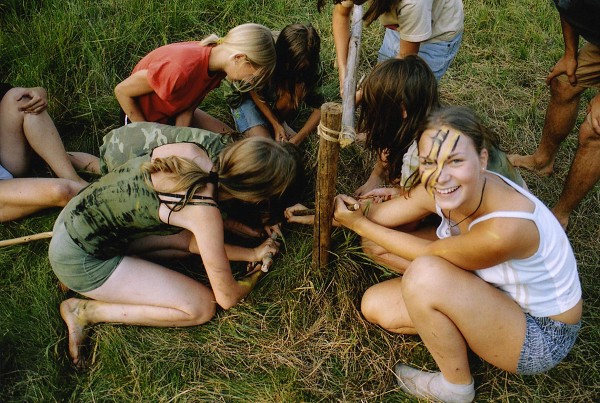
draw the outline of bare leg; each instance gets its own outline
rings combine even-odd
[[[87,172],[95,174],[100,174],[100,159],[93,155],[87,153],[79,152],[68,152],[69,158],[73,166],[77,170]]]
[[[258,125],[250,128],[243,133],[247,137],[256,137],[273,138],[273,137],[270,130],[266,127],[262,125]]]
[[[402,292],[407,309],[416,329],[439,367],[445,379],[453,384],[467,384],[471,382],[471,375],[467,357],[467,345],[478,355],[493,365],[507,371],[515,372],[525,336],[525,317],[519,306],[510,297],[479,278],[475,274],[456,267],[444,259],[435,257],[423,257],[415,260],[406,272],[402,284]]]
[[[84,185],[79,182],[66,179],[38,178],[18,178],[0,181],[0,222],[12,220],[20,218],[41,210],[52,207],[64,207],[72,197],[74,197]]]
[[[554,214],[565,229],[567,228],[570,214],[600,179],[600,135],[594,131],[587,117],[580,127],[579,138],[579,144],[572,164],[567,177],[560,197],[557,203],[552,210]]]
[[[85,181],[77,175],[66,153],[58,132],[51,118],[45,111],[38,114],[19,112],[16,98],[10,95],[10,90],[0,102],[0,114],[2,118],[0,122],[0,163],[16,177],[24,176],[28,171],[30,158],[29,153],[31,148],[46,162],[58,177],[71,180],[86,185]]]
[[[132,257],[125,257],[107,281],[97,289],[82,294],[95,300],[71,299],[64,301],[61,307],[61,314],[68,328],[69,334],[69,351],[75,365],[81,365],[81,358],[79,352],[80,347],[85,340],[85,330],[88,325],[99,323],[119,323],[146,326],[168,327],[193,326],[205,323],[214,316],[216,308],[215,297],[211,290],[200,283],[182,274],[172,271],[153,263]]]
[[[408,313],[401,290],[402,278],[394,278],[377,284],[369,288],[363,296],[361,303],[361,312],[368,321],[374,324],[378,325],[391,332],[405,334],[416,334],[416,330]]]
[[[579,102],[581,94],[585,89],[584,87],[574,87],[557,79],[553,79],[550,85],[551,89],[551,98],[546,112],[542,136],[539,144],[534,154],[525,156],[515,154],[507,156],[514,166],[536,171],[543,175],[550,175],[553,171],[554,161],[560,145],[572,130],[576,121]]]
[[[217,133],[222,133],[220,134],[228,133],[236,131],[220,120],[199,109],[195,109],[192,121],[192,127],[208,130]]]

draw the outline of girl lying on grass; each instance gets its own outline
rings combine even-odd
[[[297,170],[295,160],[285,148],[269,139],[252,138],[231,144],[220,153],[218,163],[214,164],[206,150],[193,143],[166,144],[153,149],[152,153],[133,158],[97,180],[72,199],[57,219],[49,252],[52,268],[61,282],[89,299],[70,298],[61,304],[60,311],[69,331],[69,351],[74,363],[79,366],[83,363],[78,349],[85,340],[85,331],[88,325],[102,322],[154,326],[192,326],[205,323],[214,316],[217,304],[226,310],[235,305],[251,291],[261,274],[260,269],[237,281],[232,274],[229,261],[261,261],[268,255],[278,253],[278,244],[269,238],[255,249],[225,245],[219,203],[233,198],[252,203],[256,203],[282,193],[288,186]],[[191,278],[136,256],[149,252],[154,256],[179,251],[200,254],[210,282],[211,289]]]
[[[235,132],[223,135],[202,129],[173,126],[147,122],[136,122],[114,129],[104,136],[99,152],[99,158],[88,153],[74,152],[69,153],[74,166],[81,170],[101,175],[113,171],[131,159],[151,153],[153,149],[161,145],[177,143],[192,143],[197,145],[205,151],[215,165],[222,151],[229,145],[244,138],[241,134]],[[261,204],[245,204],[234,198],[220,205],[223,216],[225,229],[237,235],[253,237],[260,237],[265,233],[270,236],[273,230],[281,235],[278,222],[283,221],[283,210],[288,206],[299,199],[297,193],[302,191],[303,173],[297,169],[297,176],[281,197],[276,196]],[[299,164],[300,158],[293,144],[284,144],[283,147],[294,156]],[[290,204],[289,200],[295,200]]]
[[[395,372],[402,390],[415,396],[451,402],[471,402],[476,392],[467,357],[467,348],[498,368],[520,374],[534,374],[552,369],[566,356],[575,342],[581,323],[582,304],[580,284],[574,255],[566,235],[559,223],[543,203],[512,181],[486,169],[489,156],[487,145],[496,143],[497,139],[468,108],[453,107],[436,110],[428,120],[418,142],[420,183],[405,196],[383,203],[370,205],[366,203],[357,211],[350,211],[345,205],[357,203],[352,197],[341,195],[336,198],[335,221],[406,261],[406,268],[403,277],[382,282],[368,289],[362,299],[361,309],[366,319],[392,332],[420,335],[441,371],[434,373],[421,371],[402,364],[396,365]],[[435,241],[396,229],[401,225],[418,220],[433,212],[441,218]]]
[[[320,38],[313,25],[292,24],[285,27],[279,34],[276,41],[276,46],[277,63],[273,74],[264,88],[243,93],[234,90],[228,98],[237,130],[248,136],[273,137],[278,141],[289,141],[294,144],[298,145],[318,126],[320,119],[320,109],[323,99],[317,88],[321,78],[320,69]],[[313,110],[302,127],[297,133],[285,122],[296,115],[303,102]]]
[[[230,30],[225,37],[221,38],[213,34],[199,42],[184,42],[165,45],[149,53],[135,67],[131,75],[115,87],[115,95],[125,115],[125,123],[144,121],[156,122],[180,126],[190,126],[202,128],[217,132],[227,132],[232,130],[219,120],[196,108],[211,90],[219,86],[222,80],[226,77],[244,92],[262,84],[272,74],[276,61],[274,42],[271,31],[260,24],[243,24]]]

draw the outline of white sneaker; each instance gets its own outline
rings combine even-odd
[[[453,403],[469,403],[473,401],[475,394],[474,381],[467,385],[461,385],[449,383],[443,376],[441,372],[427,372],[419,370],[403,364],[397,364],[394,371],[401,389],[405,392],[419,398],[424,398],[432,400],[436,402]]]

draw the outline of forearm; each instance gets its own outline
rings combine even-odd
[[[348,53],[350,36],[350,17],[351,9],[345,7],[340,4],[334,6],[332,21],[332,26],[335,50],[336,50],[336,56],[339,74],[340,83],[343,83],[345,76]]]
[[[397,58],[401,59],[409,55],[414,55],[418,54],[420,47],[420,42],[411,42],[400,39],[400,43],[399,54],[398,52]]]
[[[314,109],[303,126],[298,132],[295,137],[298,137],[294,142],[297,144],[301,142],[312,132],[316,129],[320,121],[321,115],[320,109]]]
[[[115,95],[122,109],[127,116],[130,122],[142,122],[147,120],[134,98],[118,93],[115,90]]]
[[[274,113],[268,104],[262,100],[258,94],[254,91],[250,91],[250,95],[253,101],[259,110],[265,117],[270,123],[274,129],[278,126],[282,126],[279,120]]]
[[[560,17],[565,50],[563,55],[568,58],[576,59],[578,50],[579,36],[573,27],[561,16]]]
[[[192,123],[193,115],[196,108],[195,106],[177,115],[177,116],[175,120],[175,126],[182,127],[190,127]]]
[[[225,244],[225,250],[228,260],[233,261],[243,261],[250,262],[257,261],[258,259],[255,252],[254,248],[247,248],[235,245]]]

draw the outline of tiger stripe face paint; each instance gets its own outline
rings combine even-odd
[[[434,190],[448,157],[453,153],[460,139],[460,132],[448,129],[439,129],[432,138],[430,149],[425,158],[421,157],[420,162],[421,181],[430,195],[434,197]]]

